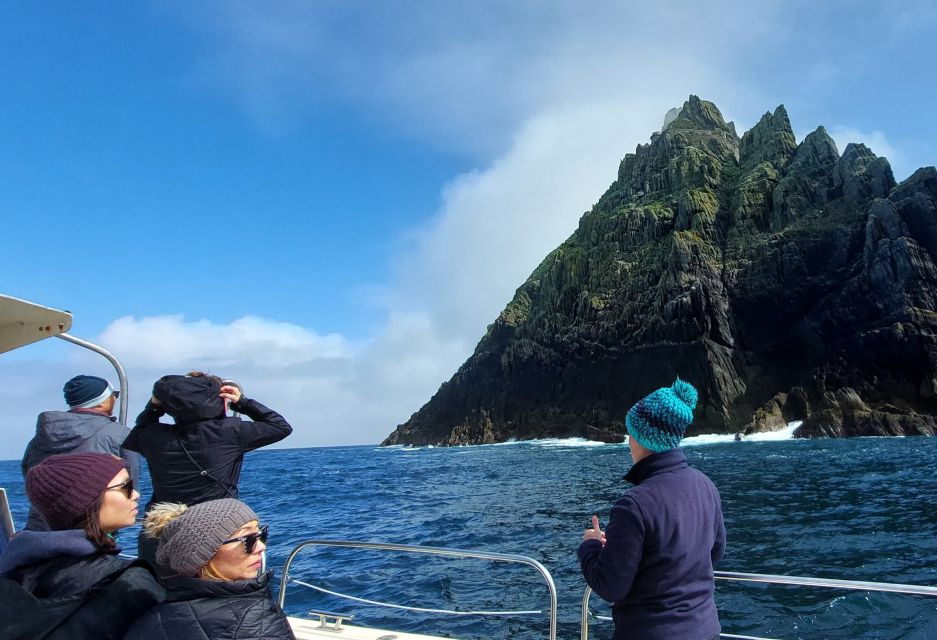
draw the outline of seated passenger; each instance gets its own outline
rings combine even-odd
[[[153,396],[136,420],[136,424],[124,442],[124,448],[138,452],[146,458],[154,492],[145,510],[159,502],[173,502],[192,505],[211,500],[238,497],[238,484],[244,453],[279,441],[288,436],[293,429],[282,416],[254,400],[244,397],[236,386],[224,385],[220,378],[198,372],[192,372],[187,375],[170,375],[160,378],[154,385]],[[141,534],[138,545],[140,557],[154,563],[155,543]],[[226,415],[229,401],[232,409],[249,417],[250,421]],[[176,422],[172,426],[158,422],[165,412]]]
[[[13,536],[0,561],[0,625],[6,638],[27,638],[44,637],[54,630],[52,637],[94,638],[120,638],[130,623],[141,613],[161,601],[165,593],[148,570],[116,556],[119,550],[113,536],[115,532],[134,523],[137,512],[137,494],[123,460],[106,453],[76,453],[50,456],[29,470],[26,481],[26,491],[32,505],[51,527],[51,531],[21,531]]]
[[[112,416],[118,395],[107,380],[96,376],[78,375],[69,380],[62,389],[69,411],[45,411],[38,415],[35,435],[28,444],[21,465],[24,479],[29,469],[51,455],[70,453],[98,452],[118,455],[127,462],[131,477],[138,481],[138,454],[123,450],[122,443],[130,431]],[[40,531],[50,530],[35,509],[30,510],[25,529]]]
[[[256,639],[295,639],[284,613],[273,600],[270,586],[271,572],[260,574],[268,527],[260,527],[257,515],[244,503],[229,498],[201,503],[190,507],[183,504],[161,503],[153,506],[144,523],[145,532],[157,540],[156,557],[164,572],[163,584],[167,591],[167,600],[140,618],[128,631],[127,638],[143,640],[163,640],[189,638],[237,640]]]
[[[110,454],[102,453],[75,453],[50,456],[32,468],[27,474],[26,491],[32,505],[49,525],[52,531],[22,531],[13,536],[7,550],[0,559],[0,576],[14,579],[30,592],[39,597],[83,592],[127,567],[129,562],[116,556],[119,550],[112,534],[122,528],[132,526],[135,522],[139,493],[135,491],[124,461]]]

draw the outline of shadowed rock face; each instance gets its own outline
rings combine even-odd
[[[616,180],[567,241],[547,256],[490,326],[474,353],[431,399],[382,444],[472,444],[539,437],[576,436],[612,441],[623,438],[625,411],[642,396],[679,376],[697,385],[701,398],[690,433],[774,430],[793,420],[805,420],[798,436],[935,434],[937,419],[937,169],[922,168],[897,187],[889,163],[862,145],[848,145],[841,156],[822,126],[797,145],[784,107],[767,114],[740,139],[713,104],[692,96],[663,130],[623,159]]]

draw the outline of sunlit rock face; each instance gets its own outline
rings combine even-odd
[[[937,170],[924,167],[898,186],[888,163],[863,145],[848,145],[841,155],[822,126],[797,144],[784,106],[767,113],[741,139],[715,106],[692,95],[678,112],[671,112],[663,129],[621,161],[617,179],[581,221],[572,236],[545,258],[486,331],[473,354],[421,409],[389,436],[383,444],[462,445],[554,436],[616,441],[623,437],[625,412],[640,397],[680,376],[698,386],[701,398],[690,433],[772,431],[793,420],[804,420],[798,436],[934,434],[937,420]]]

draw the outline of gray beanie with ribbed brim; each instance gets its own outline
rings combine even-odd
[[[201,568],[211,560],[222,543],[233,536],[235,532],[249,522],[259,519],[253,510],[241,501],[227,498],[201,503],[188,507],[184,513],[167,524],[157,535],[158,543],[156,558],[157,563],[168,567],[180,576],[196,576]]]

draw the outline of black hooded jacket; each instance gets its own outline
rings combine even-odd
[[[165,601],[139,618],[126,633],[127,640],[173,640],[187,638],[206,640],[296,640],[284,613],[273,600],[269,584],[272,574],[269,572],[254,580],[218,581],[187,577],[173,577],[162,580],[168,594]]]
[[[93,638],[97,640],[116,640],[122,637],[129,624],[143,612],[162,602],[165,592],[148,569],[99,550],[80,530],[64,531],[23,531],[15,535],[0,558],[0,628],[4,639],[16,640]]]
[[[148,403],[123,444],[124,448],[142,454],[147,461],[153,485],[153,494],[147,506],[160,502],[179,502],[190,505],[212,500],[238,496],[238,484],[244,453],[282,440],[292,432],[291,426],[280,414],[253,400],[243,397],[230,408],[252,419],[247,421],[225,415],[223,401],[219,396],[220,387],[209,378],[173,375],[161,378],[154,387],[154,394],[161,404]],[[164,411],[176,421],[174,425],[158,422]]]
[[[86,538],[83,530],[49,531],[38,532],[25,530],[18,533],[11,538],[9,545],[0,558],[0,577],[12,579],[33,595],[40,598],[84,593],[102,583],[108,582],[130,565],[130,561],[119,558],[113,553],[102,551]]]

